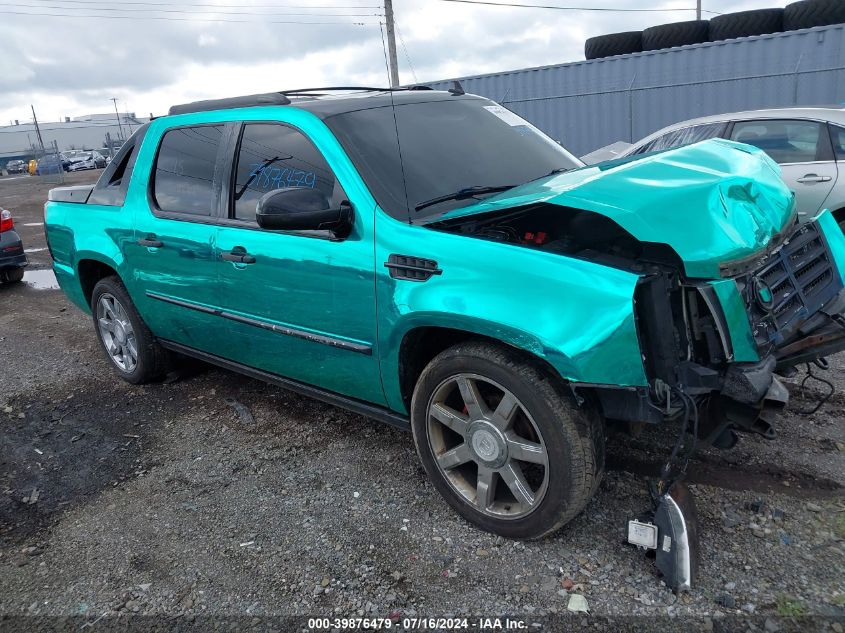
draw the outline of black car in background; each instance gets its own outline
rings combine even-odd
[[[19,234],[15,231],[12,215],[10,211],[0,208],[0,283],[15,283],[23,280],[24,270],[28,263]]]
[[[21,174],[27,172],[27,163],[22,160],[11,160],[6,163],[5,168],[8,174]]]

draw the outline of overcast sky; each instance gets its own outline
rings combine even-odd
[[[0,61],[0,125],[12,120],[31,121],[30,103],[34,104],[40,121],[56,121],[63,117],[112,111],[111,97],[117,97],[120,111],[134,111],[140,116],[164,114],[170,105],[194,100],[325,85],[388,85],[380,27],[381,0],[141,0],[22,0],[0,6],[0,39],[4,49]],[[640,29],[656,24],[694,19],[694,10],[639,13],[565,11],[468,5],[440,0],[395,0],[401,83],[422,82],[480,73],[581,60],[586,37],[612,32]],[[621,8],[686,8],[695,6],[695,0],[524,0],[528,3]],[[786,5],[783,0],[703,0],[703,9],[721,12]],[[334,22],[330,24],[294,24],[285,22]]]

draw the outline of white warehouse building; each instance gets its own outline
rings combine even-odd
[[[55,140],[60,152],[75,149],[101,149],[106,147],[107,134],[117,146],[149,119],[136,117],[134,113],[123,113],[119,115],[120,125],[116,114],[93,114],[72,118],[66,117],[64,121],[54,122],[38,122],[45,148],[51,146]],[[27,159],[33,156],[33,150],[39,146],[38,134],[34,123],[29,122],[25,123],[16,121],[10,125],[0,126],[0,166],[13,159]]]

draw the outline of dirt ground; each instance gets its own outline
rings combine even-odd
[[[25,283],[0,288],[0,628],[27,627],[25,616],[74,616],[80,626],[123,613],[208,623],[204,616],[262,617],[292,615],[335,617],[514,616],[534,631],[615,622],[614,629],[645,621],[646,630],[695,624],[703,630],[841,630],[845,611],[845,395],[845,357],[833,358],[827,376],[838,391],[816,415],[800,415],[824,390],[799,391],[800,374],[788,382],[794,398],[779,424],[776,441],[746,434],[732,451],[704,450],[689,467],[700,523],[702,554],[698,582],[692,594],[676,597],[663,586],[651,561],[623,543],[626,522],[649,505],[643,474],[654,473],[672,439],[656,428],[635,439],[611,436],[606,478],[585,512],[553,537],[534,543],[511,542],[476,530],[453,513],[427,482],[409,434],[241,376],[190,364],[161,384],[133,387],[115,377],[97,345],[91,321],[50,284],[42,215],[48,186],[28,177],[0,179],[0,207],[11,208],[32,262]],[[571,593],[585,596],[590,614],[569,612]],[[246,405],[255,421],[242,418],[227,398]],[[70,175],[69,183],[92,182],[99,172]]]

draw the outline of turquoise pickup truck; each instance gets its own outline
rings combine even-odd
[[[776,376],[843,348],[845,238],[828,212],[798,226],[793,198],[773,161],[757,148],[717,139],[589,168],[514,112],[457,88],[447,92],[418,90],[290,91],[181,105],[135,131],[94,186],[54,188],[46,205],[46,230],[58,282],[71,300],[90,315],[110,368],[132,384],[161,379],[173,354],[192,356],[411,430],[419,456],[435,487],[455,510],[482,529],[515,538],[537,538],[556,530],[583,510],[602,476],[606,428],[661,424],[672,437],[729,447],[738,429],[774,436],[775,415],[789,395]]]

